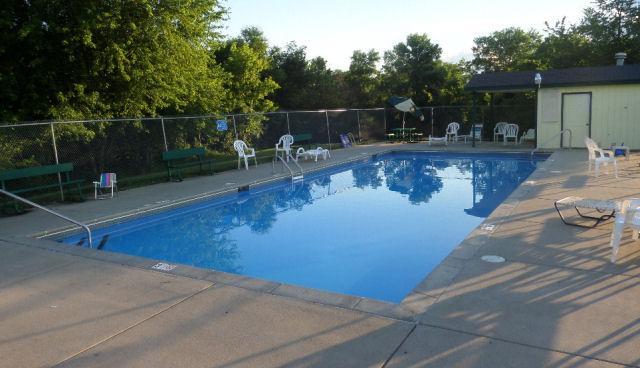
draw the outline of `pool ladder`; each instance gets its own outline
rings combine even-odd
[[[293,162],[300,172],[299,171],[299,175],[295,175],[294,172],[284,159],[282,156],[276,155],[274,159],[272,161],[272,171],[275,172],[275,164],[278,159],[289,172],[291,176],[292,181],[298,181],[303,180],[304,176],[303,175],[303,170],[299,164],[297,162],[291,155],[292,154],[287,154],[286,157],[290,159],[292,163]]]

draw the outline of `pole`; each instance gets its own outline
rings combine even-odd
[[[383,108],[384,127],[384,132],[386,135],[387,131],[387,127],[386,114],[386,108]]]
[[[539,97],[539,91],[540,87],[541,86],[537,85],[535,98],[536,100],[535,110],[534,133],[534,148],[537,148],[538,140],[537,142],[538,126],[537,127],[538,119]],[[560,138],[562,143],[562,133]]]
[[[358,140],[359,142],[362,141],[361,130],[360,121],[360,117],[359,110],[356,110],[357,116],[358,134]]]
[[[50,125],[52,140],[54,155],[55,163],[59,165],[59,159],[57,147],[56,138],[54,128],[54,124],[50,122]],[[58,171],[57,176],[58,180],[61,199],[63,201],[65,200],[61,177],[61,175]]]
[[[234,128],[235,139],[237,140],[238,139],[238,135],[236,125],[235,115],[231,115]]]
[[[430,116],[432,125],[431,130],[431,136],[435,135],[434,134],[434,109],[432,106],[430,109]]]
[[[325,110],[326,124],[327,128],[328,140],[329,146],[329,150],[331,150],[331,146],[330,131],[330,127],[328,114],[328,110]]]
[[[287,130],[288,134],[291,134],[290,129],[289,112],[286,112],[286,118],[287,126]]]
[[[168,151],[168,145],[167,140],[165,127],[164,122],[164,118],[161,116],[160,118],[162,131],[164,144],[165,150],[165,152]]]
[[[476,111],[477,93],[473,91],[472,96],[472,107],[471,111],[472,129],[472,147],[476,148],[476,139],[475,135],[476,133],[475,131]]]

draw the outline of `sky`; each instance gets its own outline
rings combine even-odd
[[[546,20],[552,24],[566,15],[568,22],[574,22],[580,19],[583,9],[591,5],[592,1],[588,0],[393,0],[380,1],[375,0],[224,0],[222,4],[229,9],[228,19],[222,32],[229,36],[237,36],[242,28],[254,25],[263,31],[270,45],[283,47],[290,41],[306,46],[308,58],[321,56],[327,60],[330,68],[348,70],[352,51],[375,49],[382,55],[396,44],[406,40],[406,36],[412,33],[425,33],[442,48],[444,61],[454,62],[464,58],[469,60],[472,56],[471,50],[474,37],[487,35],[494,31],[514,26],[542,31]]]

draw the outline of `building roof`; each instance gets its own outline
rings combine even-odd
[[[552,69],[544,71],[529,71],[485,73],[474,75],[465,87],[465,89],[479,92],[516,91],[535,90],[534,77],[536,73],[540,73],[542,77],[542,81],[541,88],[550,87],[592,85],[640,83],[640,65],[635,65],[592,67],[569,68],[565,69]]]

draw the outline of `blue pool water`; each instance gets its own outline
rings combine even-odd
[[[304,183],[281,182],[95,230],[95,243],[103,242],[103,250],[157,259],[307,287],[394,302],[399,302],[517,187],[535,168],[528,156],[509,154],[390,153],[365,161],[341,166],[305,177]],[[66,243],[77,244],[82,234],[61,239]]]

